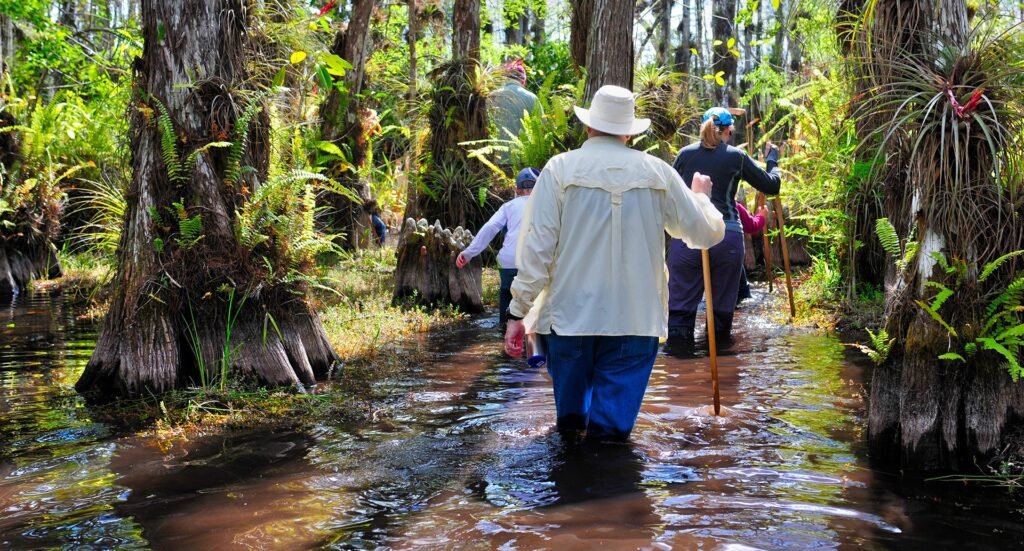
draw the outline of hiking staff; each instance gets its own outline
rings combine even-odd
[[[784,270],[786,278],[787,289],[791,315],[791,318],[795,318],[795,306],[789,258],[789,251],[785,234],[782,207],[779,197],[774,197],[772,202],[776,212],[777,220],[781,242],[781,246],[783,257]]]
[[[710,257],[708,249],[702,249],[701,252],[706,306],[707,322],[708,332],[707,330],[710,365],[712,380],[714,412],[716,416],[720,416],[720,397],[717,358],[717,353],[712,292],[712,286],[710,272]]]
[[[768,289],[770,294],[773,293],[774,275],[772,264],[771,251],[771,244],[768,235],[768,229],[770,228],[771,216],[767,216],[764,232],[762,233],[763,241],[763,251],[765,263],[766,273],[768,280]],[[764,193],[758,192],[757,201],[759,207],[766,207],[766,198]]]
[[[770,294],[773,293],[774,277],[771,258],[770,243],[768,236],[768,229],[770,226],[771,217],[767,216],[765,222],[765,227],[762,233],[765,264],[768,281],[768,289]],[[753,126],[761,120],[760,117],[750,121],[747,125],[747,152],[752,158],[754,153],[754,133]],[[757,208],[766,207],[766,199],[763,192],[758,192],[756,200]],[[732,108],[729,112],[733,112]]]

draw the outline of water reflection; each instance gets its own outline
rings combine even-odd
[[[485,318],[422,345],[437,358],[402,379],[377,382],[372,392],[385,396],[371,420],[349,426],[329,419],[302,429],[269,427],[189,438],[134,436],[95,420],[71,387],[90,355],[96,329],[59,298],[24,295],[0,317],[0,548],[234,548],[289,549],[315,548],[696,549],[929,548],[942,545],[989,549],[1024,546],[1024,517],[1006,493],[929,484],[913,486],[868,470],[863,448],[863,365],[852,361],[836,339],[787,329],[748,308],[737,320],[740,337],[719,363],[726,417],[709,417],[710,379],[706,357],[659,356],[632,443],[569,447],[553,431],[553,400],[547,374],[503,357],[493,319]]]

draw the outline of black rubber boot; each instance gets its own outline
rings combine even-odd
[[[733,320],[734,312],[727,312],[714,310],[714,318],[716,345],[719,350],[728,348],[732,343],[731,331]]]
[[[665,353],[672,356],[683,357],[692,357],[694,348],[694,332],[695,328],[696,312],[690,312],[672,311],[669,316],[668,338],[665,347]]]

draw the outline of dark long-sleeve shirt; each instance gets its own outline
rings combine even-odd
[[[673,165],[688,187],[691,183],[695,171],[710,176],[713,184],[711,202],[722,214],[725,221],[727,230],[743,232],[735,206],[735,197],[740,180],[746,181],[756,189],[769,195],[778,194],[781,184],[781,176],[777,166],[777,151],[773,150],[767,159],[767,171],[759,167],[744,151],[723,143],[713,150],[703,148],[699,142],[685,147],[681,150]]]

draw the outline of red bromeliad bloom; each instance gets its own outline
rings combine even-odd
[[[337,4],[337,0],[331,0],[321,8],[318,14],[318,17],[322,17],[331,11]]]
[[[984,88],[976,88],[967,102],[963,105],[960,104],[953,92],[952,88],[947,88],[947,95],[956,115],[960,118],[965,118],[976,109],[982,98],[984,93]]]

